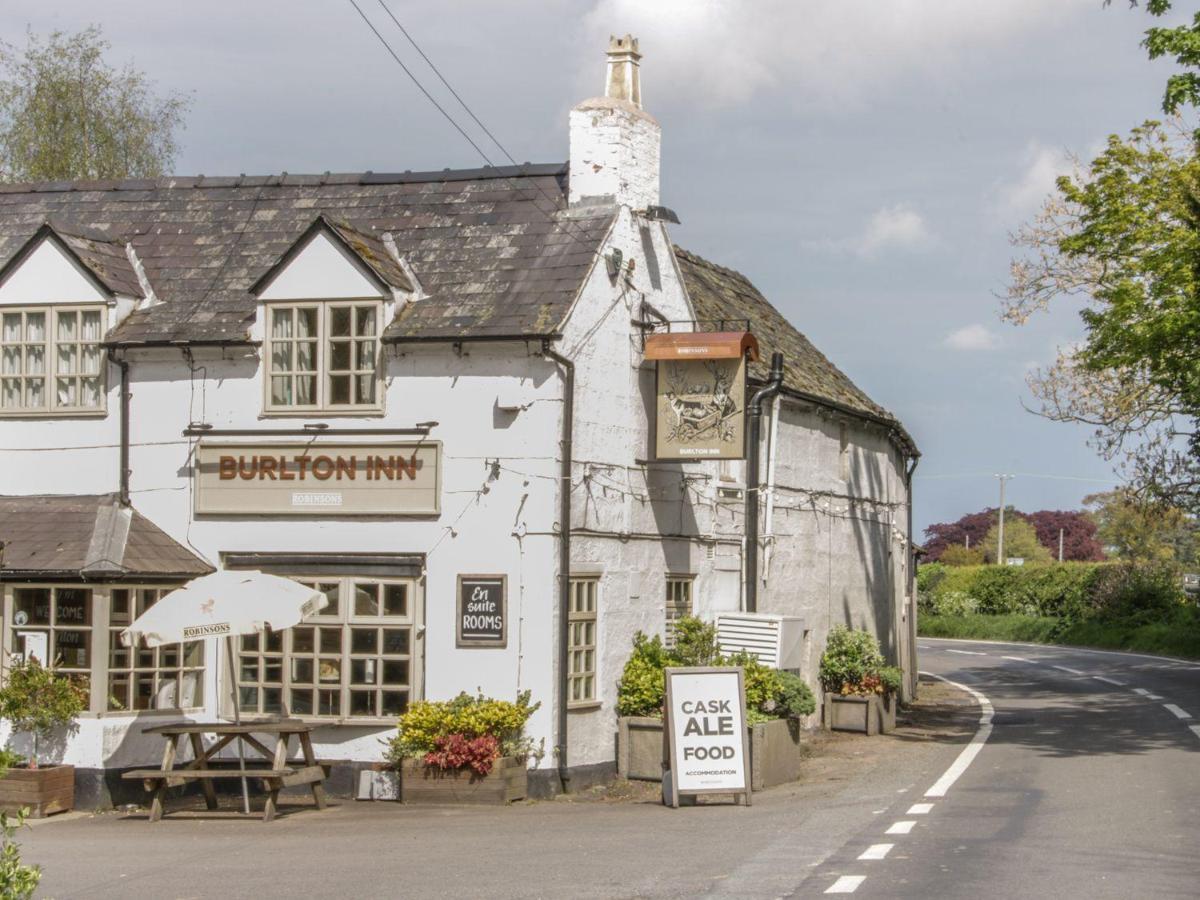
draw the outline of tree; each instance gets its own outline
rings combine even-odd
[[[1086,339],[1074,349],[1061,350],[1055,364],[1034,373],[1028,380],[1043,415],[1053,420],[1085,423],[1094,427],[1093,443],[1105,457],[1116,461],[1137,494],[1176,505],[1200,506],[1200,365],[1195,349],[1200,343],[1200,170],[1192,139],[1182,130],[1149,121],[1124,140],[1112,135],[1104,151],[1087,166],[1076,164],[1074,175],[1061,177],[1039,214],[1011,238],[1025,253],[1013,262],[1004,310],[1007,320],[1019,325],[1060,298],[1082,298]]]
[[[1084,501],[1092,510],[1091,514],[1098,526],[1097,537],[1119,558],[1137,562],[1178,562],[1182,564],[1195,564],[1200,553],[1200,523],[1177,507],[1146,501],[1127,489],[1090,495]]]
[[[104,61],[109,45],[98,26],[92,26],[72,35],[58,30],[41,39],[29,31],[24,49],[0,42],[0,179],[16,181],[150,177],[161,175],[172,166],[178,150],[176,134],[191,100],[180,94],[155,95],[146,76],[128,65],[118,70]]]
[[[966,515],[952,523],[939,523],[928,526],[924,532],[926,540],[924,547],[926,560],[931,562],[940,560],[945,550],[952,546],[965,546],[968,541],[973,549],[982,542],[990,527],[998,522],[998,508],[990,508],[979,512]],[[1010,508],[1005,516],[1021,515]]]
[[[1059,534],[1061,529],[1063,537],[1063,561],[1102,561],[1105,557],[1102,544],[1096,538],[1097,524],[1089,514],[1083,511],[1041,510],[1028,515],[1027,519],[1035,528],[1039,542],[1050,552],[1053,558],[1058,559]]]
[[[1147,50],[1151,60],[1167,56],[1172,57],[1180,65],[1194,70],[1200,67],[1200,13],[1193,17],[1193,24],[1168,27],[1152,27],[1146,31],[1142,44]],[[1200,103],[1200,73],[1192,70],[1169,75],[1163,98],[1162,110],[1169,115],[1177,114],[1183,105],[1196,106]],[[1146,11],[1153,16],[1160,17],[1171,11],[1173,0],[1146,0]],[[1138,0],[1130,0],[1130,7],[1139,6]],[[1111,0],[1105,0],[1106,6]]]
[[[1004,552],[1005,558],[1021,558],[1028,562],[1048,562],[1052,558],[1049,550],[1039,542],[1036,529],[1024,518],[1019,516],[1005,517]],[[998,557],[998,545],[999,527],[998,522],[988,530],[981,544],[985,561],[991,563],[1003,563]]]
[[[976,544],[968,549],[965,545],[957,544],[952,544],[941,551],[937,561],[948,566],[956,566],[979,565],[984,563],[984,554],[982,548]]]

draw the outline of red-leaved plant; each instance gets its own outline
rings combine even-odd
[[[470,739],[460,732],[435,739],[435,750],[428,752],[424,758],[424,764],[446,770],[469,768],[480,776],[489,775],[494,763],[500,756],[500,741],[490,734]]]

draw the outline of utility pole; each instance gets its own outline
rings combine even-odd
[[[1062,564],[1064,553],[1063,554],[1064,547],[1064,529],[1060,527],[1059,536],[1059,544],[1058,561]]]
[[[1006,560],[1004,546],[1005,493],[1006,482],[1014,477],[1012,474],[1000,474],[998,473],[994,476],[999,479],[1000,485],[999,514],[998,534],[997,563],[1001,565],[1006,565]]]

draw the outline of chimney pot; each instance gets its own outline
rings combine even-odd
[[[607,53],[608,60],[605,96],[615,99],[627,101],[642,109],[640,86],[640,63],[641,55],[638,49],[638,40],[628,33],[623,37],[610,36],[610,41]]]

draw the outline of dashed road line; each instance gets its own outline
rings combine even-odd
[[[934,805],[933,803],[915,803],[907,811],[906,815],[921,815],[928,814],[932,809]]]
[[[1052,665],[1052,669],[1053,668],[1078,676],[1084,676],[1085,673],[1075,669],[1069,667],[1058,665]]]
[[[823,893],[828,894],[841,894],[854,893],[857,889],[865,880],[865,876],[857,875],[851,876],[841,876]]]
[[[895,845],[887,842],[882,844],[873,844],[857,857],[858,860],[883,860]]]
[[[1096,675],[1091,677],[1097,680],[1119,687],[1123,687],[1127,686],[1127,683],[1103,676]]]
[[[980,725],[976,733],[952,764],[933,786],[925,792],[924,797],[942,797],[966,770],[981,750],[988,739],[993,729],[994,708],[990,700],[982,693],[968,686],[931,673],[924,672],[972,695],[981,707]]]
[[[1189,727],[1192,732],[1200,739],[1200,725],[1191,725]]]
[[[885,834],[893,834],[904,835],[909,834],[916,823],[915,820],[902,820],[894,823],[886,830]]]
[[[1147,690],[1142,688],[1133,688],[1134,692],[1150,700],[1162,700],[1162,697]]]
[[[1015,656],[1002,656],[1001,658],[1005,660],[1016,661],[1024,663],[1035,664],[1035,661],[1023,657]]]
[[[1191,714],[1174,704],[1166,703],[1163,707],[1180,719],[1188,719],[1192,718]]]
[[[947,648],[945,652],[963,655],[973,655],[986,656],[989,654],[978,651],[970,651]]]

